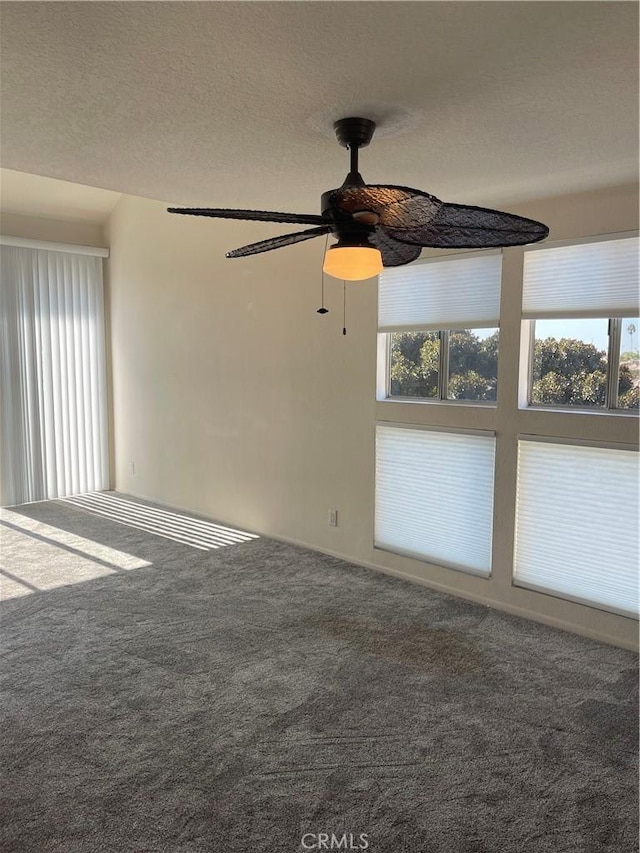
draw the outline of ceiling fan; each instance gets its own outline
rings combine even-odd
[[[323,235],[334,234],[339,240],[326,251],[323,268],[326,274],[345,280],[363,280],[378,274],[385,267],[394,267],[410,263],[420,255],[422,247],[445,248],[483,248],[515,246],[538,242],[548,237],[549,229],[540,222],[500,211],[474,206],[443,202],[429,193],[402,186],[365,183],[358,170],[358,151],[370,143],[376,126],[372,120],[352,117],[335,121],[334,126],[338,142],[350,150],[350,170],[341,187],[323,193],[321,199],[321,215],[215,208],[167,208],[170,213],[229,219],[266,221],[316,226],[309,229],[260,241],[228,252],[225,257],[237,258],[272,250]]]

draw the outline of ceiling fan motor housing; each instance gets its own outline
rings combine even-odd
[[[335,204],[335,194],[341,191],[337,189],[333,189],[322,194],[321,203],[322,215],[332,220],[335,232],[343,245],[366,245],[368,239],[374,232],[374,221],[367,221],[367,217],[358,217],[351,213],[342,210]]]

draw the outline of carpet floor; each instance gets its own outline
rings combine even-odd
[[[204,551],[69,503],[55,500],[2,511],[2,571],[7,590],[2,604],[2,849],[14,853],[295,853],[308,849],[367,849],[374,853],[630,853],[637,850],[637,659],[635,655],[276,541],[222,534],[223,546]]]

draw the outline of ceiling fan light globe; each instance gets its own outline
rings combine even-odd
[[[378,275],[383,269],[382,254],[377,248],[361,246],[341,246],[337,245],[329,248],[325,254],[323,270],[327,275],[347,281],[365,280]]]

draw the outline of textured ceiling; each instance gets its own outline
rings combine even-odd
[[[348,155],[333,138],[332,120],[352,114],[375,118],[381,124],[371,146],[361,153],[361,169],[366,181],[415,186],[450,201],[491,204],[624,182],[636,178],[638,159],[638,5],[632,2],[54,2],[4,2],[0,5],[2,92],[1,158],[3,167],[181,204],[248,207],[318,212],[320,192],[339,185],[348,170]]]

